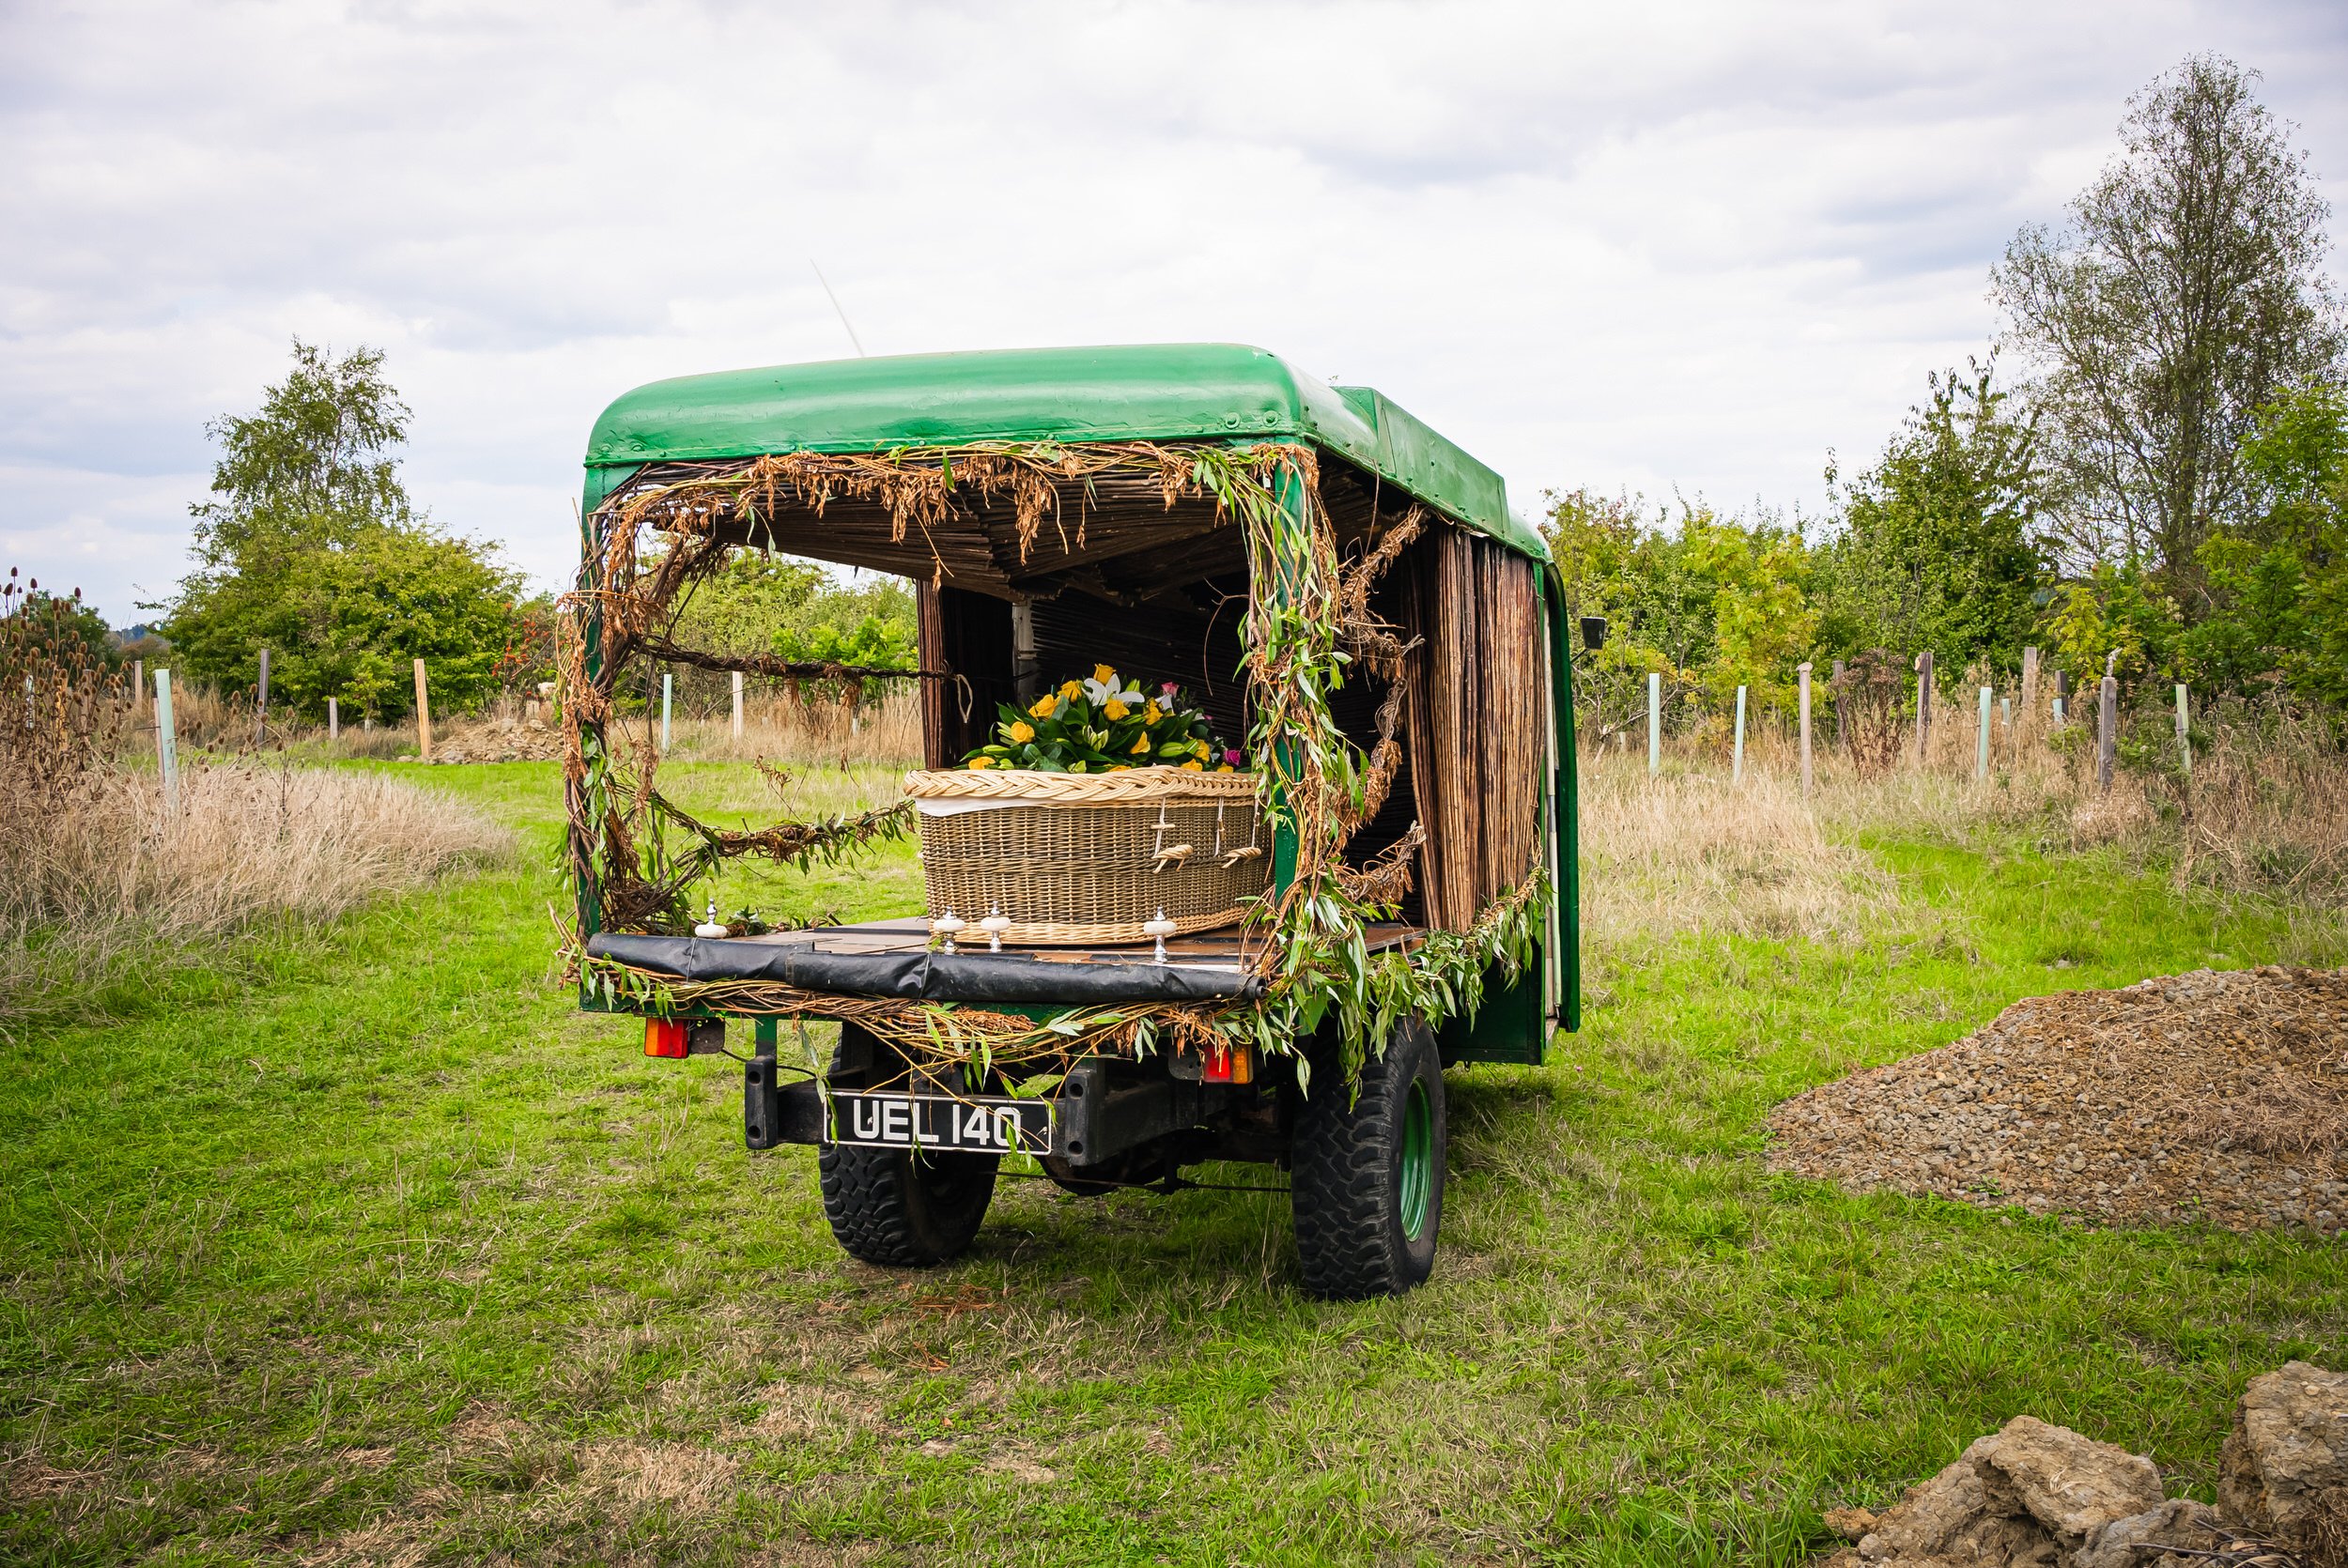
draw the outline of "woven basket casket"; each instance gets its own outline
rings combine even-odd
[[[917,805],[929,913],[933,920],[950,910],[969,924],[962,938],[965,946],[981,939],[980,920],[996,908],[1012,921],[1004,941],[1039,946],[1131,943],[1147,940],[1142,925],[1160,912],[1183,934],[1236,924],[1268,884],[1272,846],[1256,801],[1256,776],[1152,767],[1093,776],[1027,771],[946,770],[909,773],[904,788]]]

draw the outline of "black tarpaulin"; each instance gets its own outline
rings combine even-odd
[[[864,953],[819,952],[805,945],[734,940],[598,933],[587,943],[588,954],[690,981],[749,979],[775,981],[806,991],[942,1002],[1092,1005],[1146,1002],[1198,1002],[1254,999],[1260,982],[1235,968],[1138,961],[1062,961],[1009,954],[969,953],[948,955],[935,951]]]

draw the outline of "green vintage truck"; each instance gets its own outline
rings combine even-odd
[[[1446,1150],[1444,1068],[1471,1062],[1540,1063],[1552,1030],[1579,1024],[1571,647],[1557,572],[1497,475],[1372,388],[1325,385],[1261,349],[1220,344],[943,354],[797,365],[665,379],[622,395],[597,420],[586,453],[581,575],[565,605],[561,656],[575,926],[564,945],[585,1007],[641,1015],[652,1055],[741,1054],[748,1146],[816,1145],[824,1206],[840,1244],[869,1263],[907,1268],[952,1259],[978,1235],[1003,1161],[1029,1162],[1073,1193],[1178,1189],[1203,1161],[1254,1161],[1288,1173],[1304,1286],[1333,1298],[1401,1292],[1429,1276],[1440,1225]],[[849,817],[732,831],[694,820],[658,788],[658,735],[631,699],[653,669],[733,670],[761,681],[916,682],[925,754],[898,801]],[[672,638],[683,596],[742,550],[900,574],[917,584],[919,666],[868,669],[691,648]],[[799,867],[903,833],[919,835],[927,904],[894,919],[791,930],[715,916],[706,889],[736,861]]]

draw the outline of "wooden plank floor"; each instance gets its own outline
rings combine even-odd
[[[918,953],[929,945],[928,922],[919,916],[847,925],[777,931],[745,940],[781,945],[807,945],[819,952],[842,954]],[[1239,967],[1243,960],[1239,927],[1167,939],[1167,961],[1185,965]],[[1153,945],[1146,943],[1088,946],[1044,946],[1006,944],[1002,952],[1031,959],[1075,963],[1129,963],[1152,961]],[[1423,928],[1383,922],[1366,929],[1367,944],[1371,951],[1412,946],[1425,934]],[[984,935],[973,929],[964,930],[957,945],[962,955],[985,955],[988,951]]]

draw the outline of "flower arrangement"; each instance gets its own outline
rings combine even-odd
[[[1151,695],[1102,663],[1089,679],[1068,681],[1024,708],[1009,703],[999,705],[996,740],[968,753],[964,763],[971,769],[999,768],[1077,774],[1112,772],[1149,766],[1172,766],[1193,771],[1233,772],[1240,766],[1242,752],[1223,746],[1203,712],[1186,703],[1180,686],[1168,682]]]

